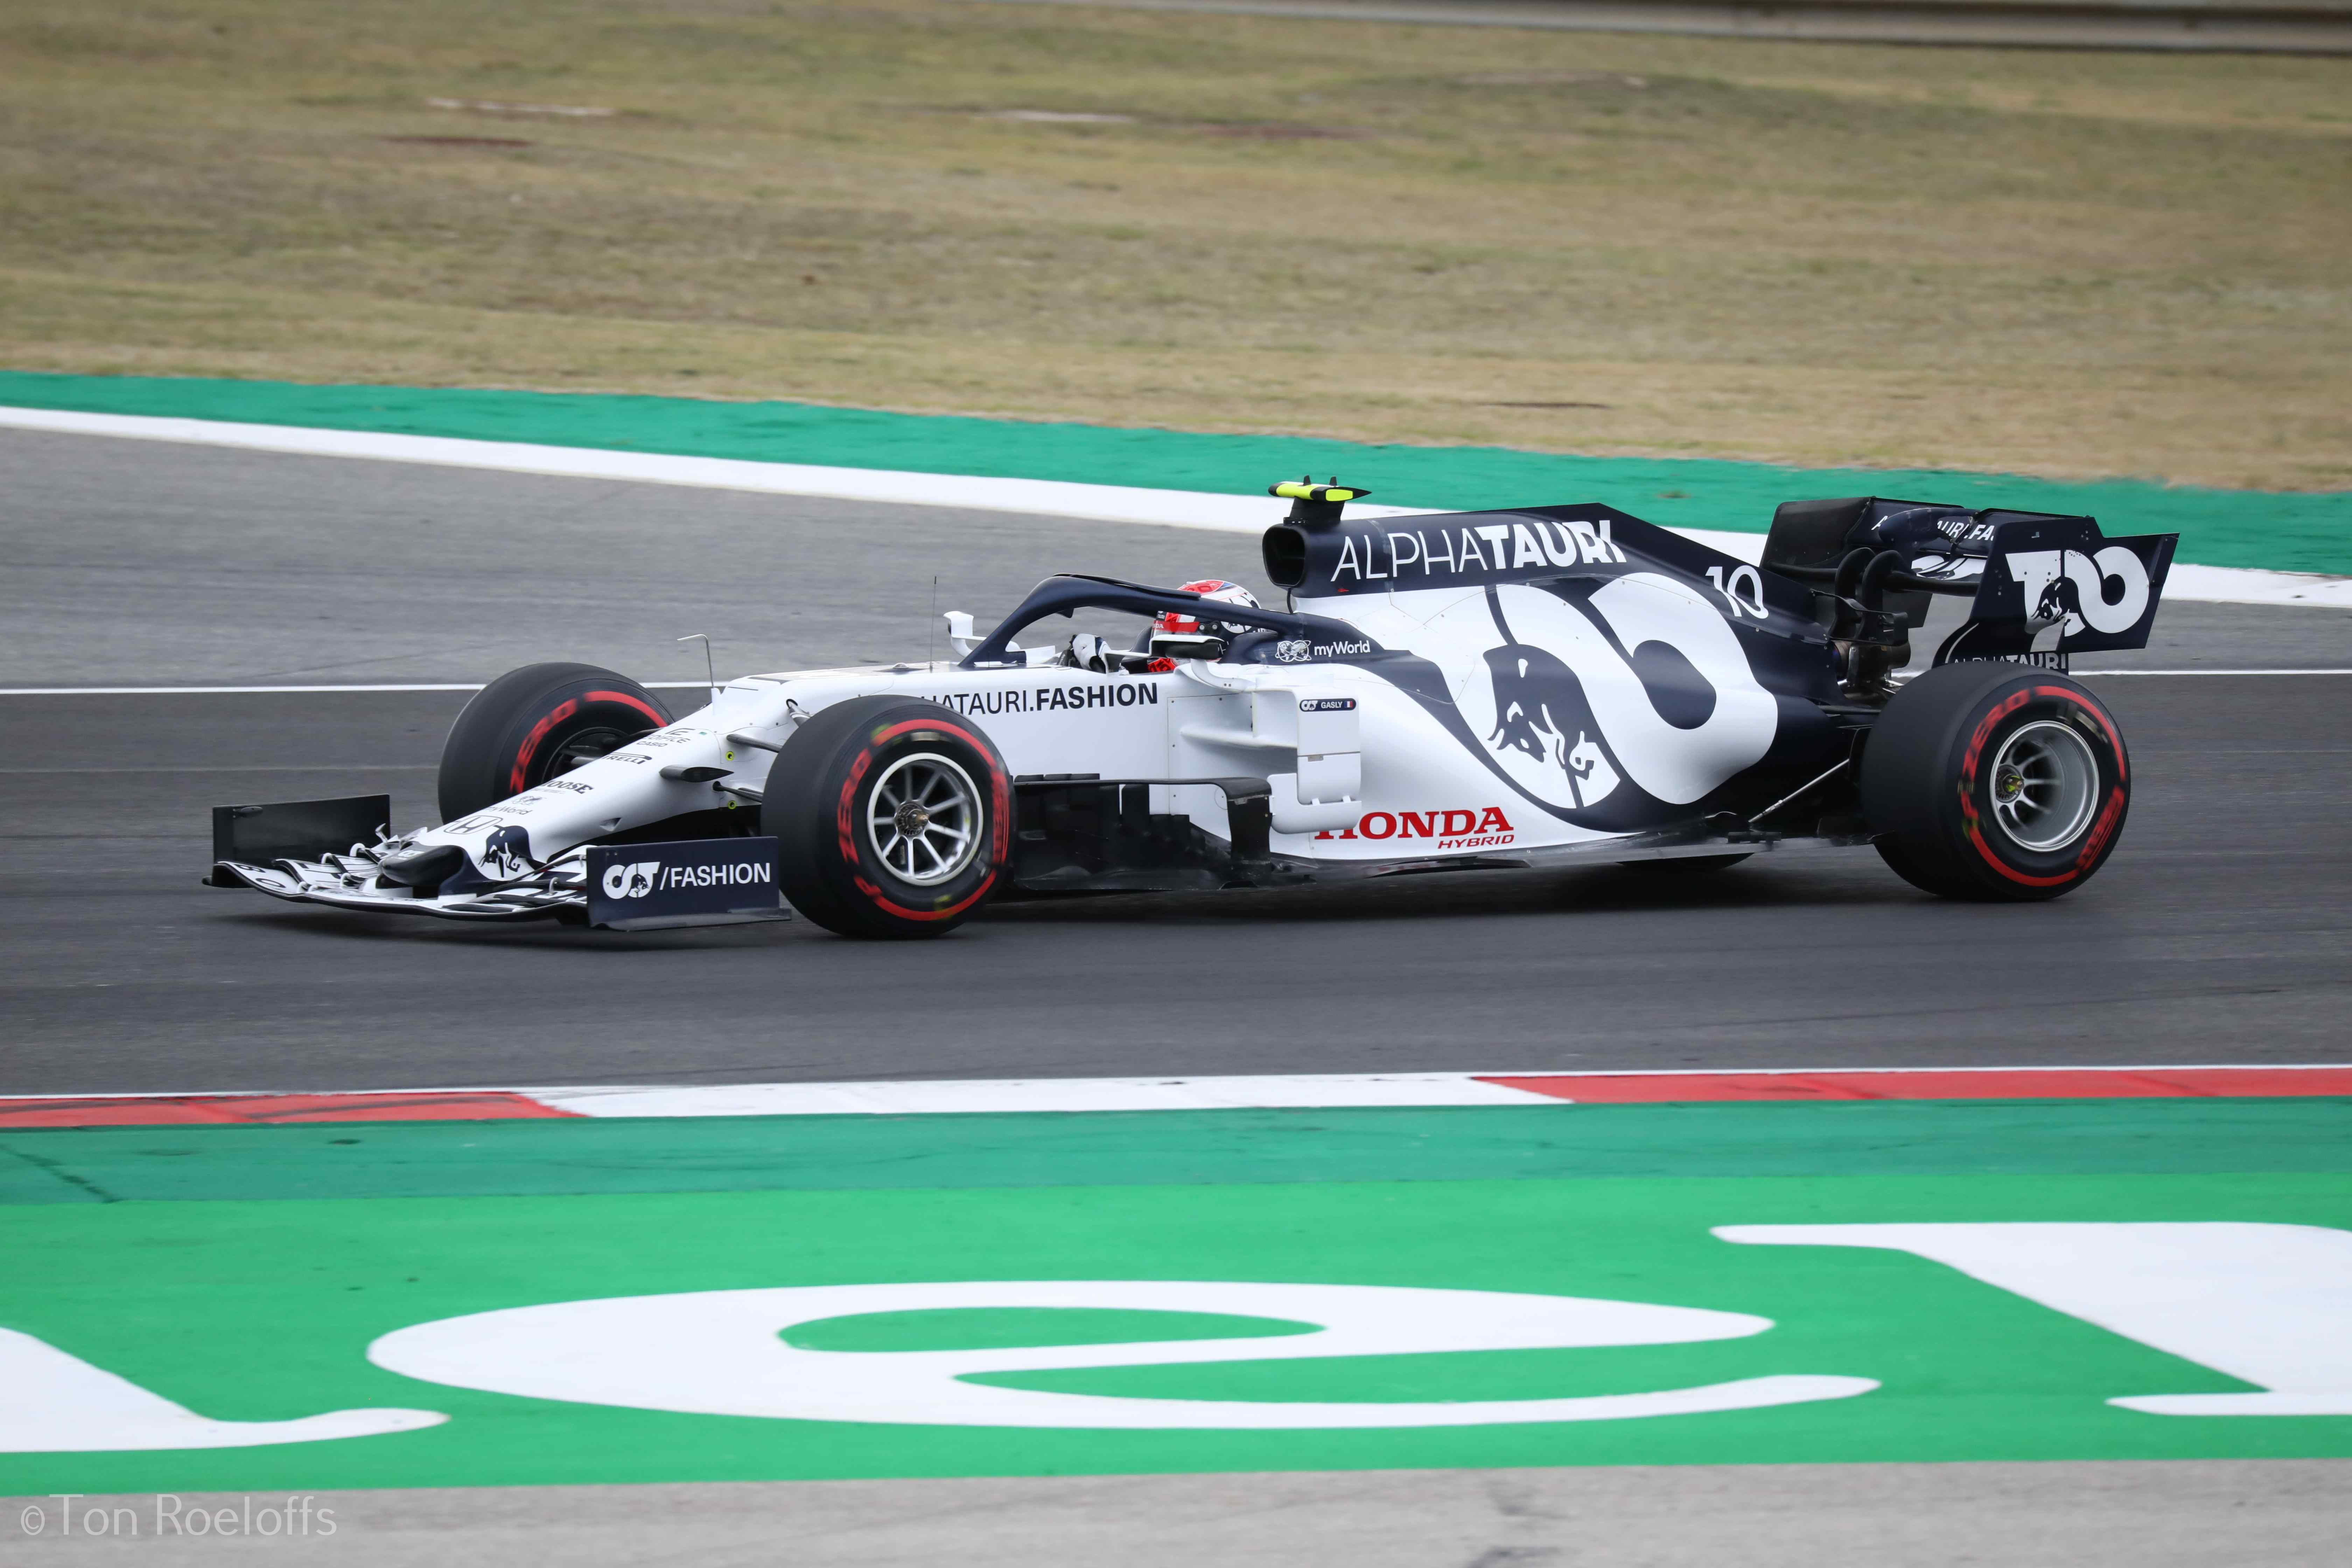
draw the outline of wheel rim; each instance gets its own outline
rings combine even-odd
[[[557,777],[610,753],[635,737],[609,725],[589,725],[569,732],[543,752],[544,764],[532,770],[538,776],[530,781],[534,784]]]
[[[915,753],[892,763],[878,778],[867,798],[867,835],[877,859],[898,879],[916,886],[931,886],[950,881],[971,865],[981,848],[982,810],[979,793],[968,773],[951,759],[934,753]]]
[[[2077,838],[2089,825],[2097,797],[2098,769],[2090,746],[2073,727],[2058,721],[2042,720],[2024,725],[2006,738],[1994,760],[1990,779],[1993,815],[2003,834],[2021,849],[2041,854],[2062,849]]]

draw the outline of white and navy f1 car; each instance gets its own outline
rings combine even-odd
[[[1263,539],[1265,568],[1288,606],[1088,576],[1050,576],[985,637],[951,613],[954,660],[743,677],[680,719],[629,679],[583,664],[537,664],[499,678],[468,703],[447,737],[439,773],[440,826],[392,834],[385,797],[216,808],[214,883],[344,908],[489,921],[557,917],[622,929],[803,915],[836,932],[875,938],[939,935],[1000,897],[1264,887],[1425,871],[1547,866],[1583,857],[1709,870],[1790,843],[1871,846],[1909,883],[1952,899],[2044,900],[2083,884],[2115,849],[2131,796],[2126,747],[2106,706],[2063,673],[2071,652],[2144,647],[2177,536],[2105,539],[2089,518],[1861,498],[1783,504],[1755,566],[1601,504],[1349,521],[1343,506],[1363,491],[1302,481],[1272,487],[1293,508]],[[1933,595],[1968,597],[1970,614],[1917,679],[1896,681]],[[1040,624],[1079,615],[1139,618],[1136,640],[1080,631],[1023,647]]]

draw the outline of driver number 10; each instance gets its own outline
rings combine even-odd
[[[1733,620],[1748,616],[1759,620],[1768,618],[1768,608],[1764,601],[1759,573],[1756,567],[1743,563],[1733,567],[1727,580],[1722,566],[1713,565],[1706,568],[1706,574],[1711,584],[1726,600]]]

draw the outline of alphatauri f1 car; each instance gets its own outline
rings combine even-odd
[[[487,921],[556,918],[622,929],[802,915],[846,936],[940,935],[998,898],[1266,887],[1428,871],[1541,867],[1584,858],[1709,871],[1791,843],[1871,847],[1910,884],[1956,900],[2047,900],[2087,881],[2115,849],[2131,799],[2126,746],[2106,705],[2064,673],[2070,653],[2144,647],[2178,536],[2104,537],[2091,518],[1861,498],[1780,505],[1758,566],[1598,503],[1349,521],[1356,489],[1299,480],[1272,487],[1292,508],[1263,538],[1264,566],[1287,606],[1082,575],[1049,576],[986,636],[951,612],[954,659],[741,677],[676,721],[644,686],[584,664],[534,664],[489,683],[455,721],[439,767],[440,826],[392,833],[385,796],[215,808],[214,883],[341,908]],[[1934,595],[1967,597],[1969,613],[1921,675],[1898,679]],[[1074,630],[1024,647],[1040,622],[1136,616],[1137,638]]]

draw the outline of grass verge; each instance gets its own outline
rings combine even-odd
[[[247,0],[97,10],[29,0],[0,17],[0,361],[26,369],[800,398],[861,406],[1584,452],[2144,477],[2231,487],[2323,490],[2352,485],[2352,205],[2341,200],[2352,142],[2352,62],[1795,45],[887,0],[836,5],[698,0],[433,0],[369,11]]]

